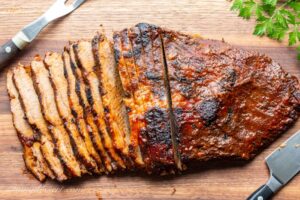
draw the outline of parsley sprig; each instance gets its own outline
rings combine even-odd
[[[255,17],[257,23],[254,30],[253,34],[259,36],[266,36],[275,40],[282,41],[287,35],[288,37],[289,46],[298,45],[297,52],[298,50],[298,58],[300,61],[300,0],[287,0],[283,1],[273,0],[234,0],[232,5],[231,10],[235,10],[239,12],[239,16],[245,19],[250,19],[251,17]]]

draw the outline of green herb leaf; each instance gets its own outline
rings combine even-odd
[[[293,1],[287,4],[292,8],[293,9],[295,10],[293,11],[299,12],[300,10],[300,2],[297,2]]]
[[[232,5],[231,10],[240,10],[243,6],[243,0],[234,0],[233,4]]]
[[[254,35],[261,36],[265,35],[266,30],[266,26],[265,23],[260,23],[262,24],[257,24],[255,27],[255,29],[253,33]]]
[[[276,6],[277,2],[277,0],[263,0],[263,3],[266,5]]]
[[[256,3],[252,0],[250,0],[246,1],[243,5],[242,8],[240,8],[239,16],[243,17],[245,19],[250,19],[251,16],[256,7]]]
[[[243,17],[245,19],[249,19],[253,16],[256,20],[256,25],[254,29],[253,34],[259,36],[266,36],[272,39],[281,41],[288,35],[288,39],[289,45],[298,45],[297,52],[298,50],[298,57],[300,60],[300,45],[299,47],[300,39],[300,33],[299,29],[300,25],[300,0],[287,0],[283,1],[273,0],[234,0],[232,5],[231,10],[235,10],[239,12],[239,16]]]
[[[289,45],[291,46],[297,43],[297,38],[298,40],[297,36],[297,32],[290,32],[289,35]]]

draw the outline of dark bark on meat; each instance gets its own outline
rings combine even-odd
[[[265,145],[272,141],[298,118],[299,99],[294,95],[299,93],[299,84],[296,78],[283,71],[279,65],[267,57],[256,53],[235,48],[223,42],[192,37],[177,32],[162,30],[162,36],[165,48],[165,56],[167,61],[174,113],[179,127],[179,149],[185,161],[194,160],[206,160],[218,158],[236,158],[247,159],[251,158]]]

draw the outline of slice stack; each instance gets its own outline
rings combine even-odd
[[[299,113],[300,97],[299,83],[297,79],[283,71],[279,65],[265,56],[235,48],[223,42],[207,40],[160,28],[154,25],[141,23],[133,27],[114,33],[112,44],[103,33],[97,33],[93,39],[73,42],[61,54],[53,52],[47,53],[44,59],[36,55],[30,66],[20,65],[7,73],[7,87],[10,98],[14,124],[24,149],[24,160],[27,167],[39,181],[44,181],[47,177],[61,181],[87,174],[106,174],[127,170],[142,170],[148,173],[169,174],[179,172],[192,160],[206,160],[218,158],[238,158],[251,159],[260,148],[274,139],[298,118]]]

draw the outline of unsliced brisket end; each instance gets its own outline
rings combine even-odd
[[[76,91],[79,97],[80,101],[80,103],[84,109],[84,113],[87,124],[88,130],[92,138],[93,144],[94,142],[95,147],[100,154],[105,164],[105,166],[107,170],[107,172],[110,172],[117,169],[117,165],[115,161],[111,158],[110,154],[106,151],[100,128],[100,127],[97,126],[98,118],[93,116],[97,116],[94,111],[92,105],[93,107],[93,100],[90,87],[88,83],[86,85],[85,80],[83,74],[81,70],[78,65],[80,65],[78,58],[76,55],[74,47],[77,43],[73,43],[71,46],[70,51],[71,65],[73,72],[76,77],[77,81],[77,84]]]
[[[43,182],[47,176],[51,178],[55,178],[53,174],[48,165],[41,154],[39,138],[35,133],[31,127],[26,120],[24,112],[20,101],[18,92],[13,82],[13,72],[9,71],[7,74],[7,88],[10,100],[11,110],[13,118],[13,123],[16,130],[19,138],[23,147],[23,156],[25,164],[27,168],[39,181]]]
[[[84,167],[89,171],[96,173],[100,173],[102,169],[100,164],[99,169],[94,159],[90,155],[85,144],[83,139],[75,123],[76,121],[71,111],[71,108],[69,104],[68,93],[68,84],[67,80],[65,76],[67,76],[67,71],[65,71],[63,58],[60,54],[56,53],[47,53],[44,61],[46,66],[49,71],[50,77],[54,91],[58,111],[70,136],[71,141],[73,145],[72,145],[77,158]],[[86,169],[81,171],[86,173]]]
[[[54,141],[51,136],[48,130],[48,126],[43,116],[40,103],[37,94],[36,94],[30,74],[30,68],[26,68],[26,70],[23,66],[19,66],[13,69],[13,79],[20,96],[20,100],[27,119],[33,130],[34,130],[40,134],[41,150],[43,155],[49,166],[54,173],[58,181],[63,181],[68,178],[64,172],[64,168],[57,154],[55,147]]]
[[[66,167],[72,176],[76,176],[81,177],[81,169],[79,164],[74,154],[69,136],[65,128],[64,127],[63,120],[61,119],[57,109],[57,105],[55,99],[54,91],[51,84],[49,72],[46,68],[42,60],[39,56],[36,56],[33,62],[31,62],[32,76],[35,86],[36,90],[39,95],[43,113],[46,120],[49,124],[48,128],[52,135],[55,141],[57,150],[60,157]]]
[[[178,138],[180,151],[184,161],[195,160],[206,160],[218,158],[235,158],[248,159],[254,156],[261,147],[273,140],[298,118],[299,104],[299,84],[296,78],[283,71],[279,65],[266,56],[233,47],[221,41],[207,40],[196,38],[176,32],[164,30],[162,34],[165,50],[165,55],[167,62],[174,114],[176,118],[179,130]]]

